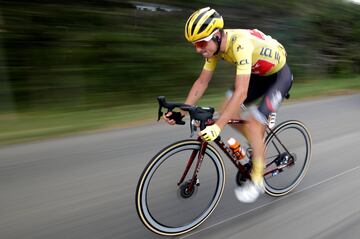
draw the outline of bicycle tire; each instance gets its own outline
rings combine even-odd
[[[270,168],[269,162],[275,157],[281,157],[280,152],[281,145],[277,140],[278,137],[296,161],[289,167],[284,167],[282,172],[274,171],[275,173],[265,177],[265,190],[267,194],[278,197],[286,194],[293,190],[302,180],[308,170],[311,159],[311,154],[312,142],[310,133],[302,122],[294,120],[289,120],[278,125],[273,131],[268,134],[265,140],[265,158],[267,166],[265,170],[265,175]],[[304,142],[299,144],[295,138],[283,133],[292,134],[297,131],[300,140],[303,135]],[[272,156],[271,150],[270,148],[272,144],[275,149],[279,155]],[[305,152],[305,156],[300,158],[296,155],[302,152]],[[287,177],[292,179],[290,180],[285,178],[284,172],[287,172]],[[287,151],[282,148],[284,155],[288,155]],[[304,161],[299,166],[299,159]],[[297,174],[295,169],[299,169]]]
[[[192,221],[185,225],[177,226],[171,226],[159,221],[152,213],[151,209],[149,209],[150,202],[148,202],[150,196],[148,191],[153,177],[156,177],[156,172],[166,161],[171,159],[170,157],[182,152],[186,152],[188,150],[192,151],[195,149],[200,149],[201,142],[189,139],[187,140],[179,141],[162,149],[157,155],[152,158],[143,171],[139,179],[136,191],[135,202],[138,215],[143,224],[150,230],[157,234],[164,236],[177,236],[188,232],[194,229],[204,222],[212,213],[218,204],[223,193],[225,182],[225,168],[224,163],[220,155],[212,145],[208,144],[205,153],[204,159],[200,171],[203,169],[203,165],[208,157],[211,160],[216,170],[216,187],[214,194],[209,203],[201,214]],[[188,174],[191,178],[193,172],[191,169]],[[193,164],[196,164],[198,158],[195,158]],[[167,185],[171,182],[165,182]]]

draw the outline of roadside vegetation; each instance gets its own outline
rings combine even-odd
[[[292,68],[295,79],[290,101],[306,98],[360,92],[360,5],[342,0],[299,1],[295,0],[281,1],[250,0],[180,1],[176,0],[114,1],[109,0],[95,1],[79,1],[70,4],[57,1],[3,1],[0,10],[0,145],[103,129],[128,126],[156,120],[156,95],[166,95],[169,100],[184,100],[186,94],[202,68],[203,60],[185,40],[183,35],[184,23],[193,10],[209,5],[215,8],[224,16],[225,28],[257,28],[277,39],[285,46],[288,54],[288,63]],[[232,82],[234,69],[225,63],[220,63],[204,100],[198,104],[216,105]]]

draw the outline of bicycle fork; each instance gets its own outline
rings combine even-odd
[[[199,154],[199,150],[193,150],[193,151],[188,161],[187,165],[183,174],[177,185],[179,185],[178,186],[182,184],[190,169],[195,159],[196,155],[198,155],[198,158],[196,166],[191,180],[188,186],[188,190],[191,191],[192,191],[195,184],[198,184],[197,176],[201,166],[204,156],[206,148],[209,142],[203,141],[201,143],[200,152]]]

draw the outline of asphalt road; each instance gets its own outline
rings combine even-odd
[[[138,177],[149,159],[162,148],[172,142],[189,137],[188,125],[172,127],[161,123],[155,123],[150,125],[18,145],[0,149],[0,239],[21,238],[51,239],[60,238],[97,238],[156,238],[160,237],[147,230],[138,219],[134,204],[134,195]],[[279,113],[278,122],[288,119],[297,119],[304,122],[312,134],[313,144],[312,162],[308,173],[298,187],[291,193],[283,197],[275,198],[265,195],[253,204],[244,204],[237,202],[233,194],[235,170],[226,160],[227,182],[223,197],[211,217],[196,230],[181,237],[184,238],[293,238],[360,238],[360,232],[360,111],[360,94],[283,105]],[[234,135],[233,130],[226,129],[224,135]]]

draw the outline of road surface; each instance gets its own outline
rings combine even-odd
[[[157,151],[172,142],[189,137],[188,125],[172,127],[162,122],[135,127],[16,145],[0,149],[0,238],[7,239],[34,238],[38,239],[75,238],[93,239],[112,238],[157,238],[161,237],[147,230],[138,219],[134,204],[134,194],[138,178],[147,162]],[[218,206],[208,220],[194,231],[182,236],[181,238],[268,238],[359,238],[360,232],[360,99],[360,94],[350,95],[283,105],[279,113],[278,122],[289,119],[298,119],[305,123],[312,134],[313,146],[312,162],[308,173],[298,187],[291,193],[283,197],[275,198],[265,195],[253,204],[244,204],[237,202],[233,194],[235,171],[226,159],[227,179],[224,194]],[[224,136],[234,135],[231,129],[225,129]]]

